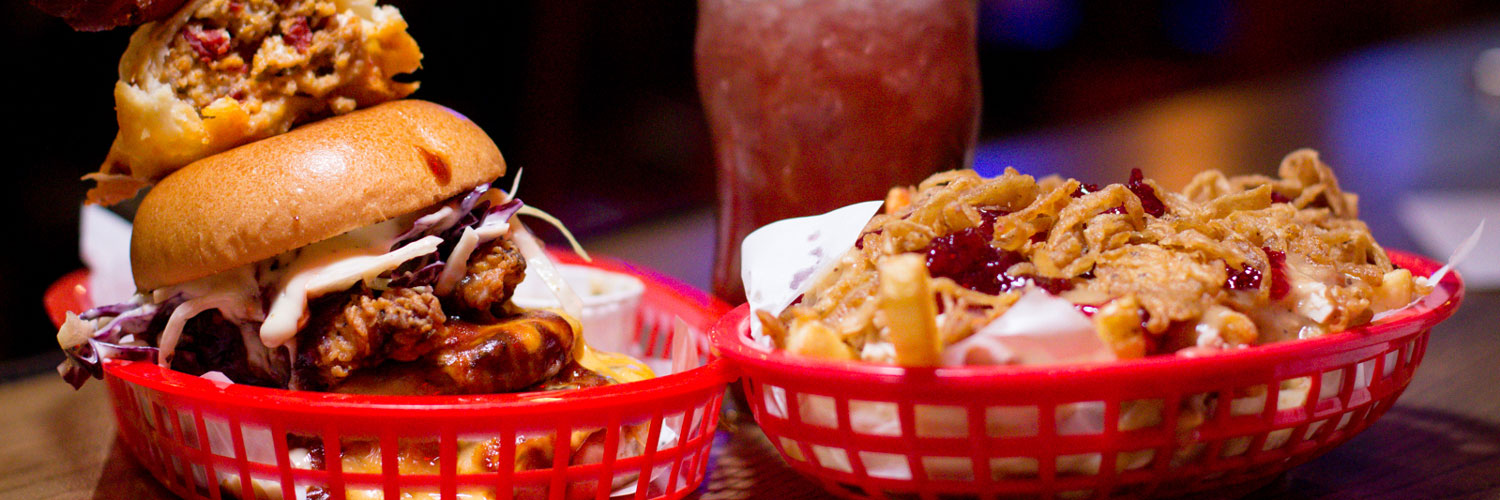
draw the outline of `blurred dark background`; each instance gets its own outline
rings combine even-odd
[[[397,1],[425,55],[417,96],[464,112],[494,137],[512,166],[528,169],[520,196],[560,217],[579,235],[603,235],[632,224],[690,210],[703,210],[713,202],[714,170],[693,76],[694,1],[609,2],[531,0],[447,2]],[[1500,1],[1174,0],[1169,1],[981,0],[980,53],[984,95],[982,138],[992,139],[1089,121],[1149,100],[1209,86],[1258,81],[1301,72],[1374,44],[1497,20]],[[127,44],[129,29],[83,34],[19,1],[7,1],[0,12],[9,59],[4,86],[10,98],[5,151],[12,177],[0,198],[15,221],[9,255],[0,266],[0,352],[0,372],[0,379],[53,362],[59,356],[39,297],[50,282],[81,265],[76,255],[78,205],[87,186],[76,179],[98,167],[115,132],[111,93],[117,60]]]

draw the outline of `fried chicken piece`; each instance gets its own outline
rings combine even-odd
[[[467,274],[459,281],[453,295],[462,310],[473,313],[477,320],[494,321],[504,315],[504,304],[509,301],[515,288],[525,277],[526,261],[517,248],[508,238],[498,238],[477,248],[469,261]]]
[[[387,360],[412,361],[421,357],[435,347],[436,334],[446,320],[440,304],[430,287],[392,288],[376,296],[372,290],[362,290],[313,304],[312,310],[318,311],[299,338],[300,354],[298,360],[301,389],[330,387],[336,385],[357,369],[378,365]]]
[[[561,315],[543,310],[532,310],[493,324],[478,325],[455,321],[448,324],[438,345],[426,358],[451,379],[442,384],[452,393],[470,394],[515,392],[552,378],[571,362],[575,337],[572,324]]]

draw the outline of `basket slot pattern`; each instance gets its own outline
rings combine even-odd
[[[689,494],[705,477],[728,373],[701,341],[699,358],[714,370],[695,370],[664,391],[614,396],[618,404],[580,411],[559,403],[554,410],[425,411],[419,407],[396,412],[378,409],[342,412],[309,404],[224,407],[225,395],[176,390],[169,385],[151,386],[152,377],[162,377],[154,366],[124,363],[105,371],[123,443],[156,478],[177,495],[189,499],[305,498],[312,491],[333,499],[402,498],[445,500],[476,492],[497,499],[553,500],[608,499],[615,488],[631,482],[636,500],[677,499]],[[678,317],[691,325],[686,333],[700,337],[724,309],[701,293],[658,276],[642,276],[647,286],[636,321],[634,344],[651,360],[668,361]],[[589,440],[593,459],[575,459],[572,436],[574,429]],[[519,447],[544,459],[524,455],[534,470],[515,472]],[[598,264],[611,271],[637,272],[621,264],[604,261]],[[517,438],[549,440],[521,443]]]
[[[1464,295],[1461,278],[1450,273],[1429,296],[1378,324],[1326,337],[1216,355],[1209,359],[1155,358],[1103,366],[1036,369],[904,368],[810,360],[758,348],[749,338],[748,309],[743,306],[720,319],[712,334],[716,346],[739,367],[750,409],[764,433],[792,467],[841,497],[858,498],[1034,497],[1039,498],[1140,498],[1198,493],[1232,486],[1243,492],[1350,439],[1391,408],[1408,385],[1425,352],[1430,328],[1451,315]],[[1440,263],[1393,251],[1392,262],[1422,276],[1437,270]]]
[[[329,494],[334,500],[344,500],[346,491],[342,488],[336,488],[332,486],[344,484],[342,461],[329,461],[325,460],[325,468],[329,471],[327,483],[316,484]],[[342,443],[339,437],[338,428],[332,424],[322,430],[320,436],[325,452],[325,457],[342,456]]]
[[[324,491],[332,498],[352,496],[337,485],[390,498],[415,491],[436,498],[456,498],[459,490],[488,483],[499,498],[609,498],[610,487],[574,494],[576,482],[609,485],[617,478],[635,477],[638,499],[677,498],[687,493],[706,473],[709,448],[722,399],[721,391],[707,390],[668,402],[644,416],[611,416],[604,422],[558,419],[550,426],[535,420],[514,427],[489,431],[488,437],[499,437],[496,471],[479,476],[458,473],[461,443],[459,427],[443,427],[437,430],[388,428],[372,438],[334,428],[304,429],[293,424],[302,416],[294,409],[223,415],[207,405],[198,406],[120,382],[118,388],[127,392],[141,392],[148,409],[123,404],[117,416],[127,443],[160,480],[184,498],[226,498],[220,484],[237,498],[301,498],[309,488]],[[515,473],[515,435],[565,436],[549,443],[551,470]],[[574,452],[568,438],[574,429],[603,428],[604,451],[598,464],[569,464]],[[378,442],[378,469],[373,472],[347,472],[343,460],[335,459],[349,442]],[[438,469],[431,474],[402,473],[403,452],[432,443],[438,452]],[[300,452],[289,443],[288,436],[304,436],[322,443],[327,459],[320,469],[294,464],[290,457]],[[619,457],[622,421],[648,427],[640,456]],[[544,431],[526,431],[542,423]],[[464,429],[463,436],[473,435],[473,429]]]
[[[1172,384],[1153,383],[1148,377],[1110,374],[1062,385],[1043,379],[1029,384],[926,386],[879,380],[858,383],[813,371],[784,371],[772,365],[744,364],[743,384],[751,410],[766,435],[790,465],[838,495],[851,498],[940,498],[951,494],[987,498],[1027,494],[1043,498],[1134,498],[1192,493],[1268,479],[1349,439],[1389,409],[1410,381],[1425,349],[1428,331],[1423,324],[1313,359],[1299,359],[1219,376],[1174,380]]]
[[[1278,377],[1272,374],[1252,385],[1227,387],[1195,386],[1190,382],[1170,393],[1138,393],[1115,399],[1043,402],[1035,405],[987,405],[934,397],[923,402],[887,401],[849,386],[845,393],[798,392],[790,387],[814,385],[750,373],[743,382],[754,414],[771,441],[794,468],[815,478],[841,496],[885,498],[892,494],[916,494],[922,498],[938,498],[934,492],[980,495],[1008,493],[1068,496],[1129,497],[1193,492],[1268,477],[1348,439],[1386,411],[1409,381],[1414,369],[1404,352],[1418,352],[1423,340],[1394,344],[1349,363],[1314,367],[1313,373]],[[872,413],[890,417],[885,426],[869,426]]]

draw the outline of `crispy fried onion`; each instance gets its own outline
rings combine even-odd
[[[759,315],[777,346],[824,358],[892,362],[913,357],[897,353],[909,332],[891,333],[892,325],[935,325],[935,340],[946,346],[965,338],[1003,313],[1019,298],[1020,286],[986,294],[956,280],[910,269],[915,259],[887,271],[920,277],[925,293],[935,297],[936,313],[904,293],[893,297],[892,280],[881,280],[882,264],[901,254],[927,255],[926,266],[932,269],[934,240],[992,222],[990,248],[1016,255],[1005,274],[1053,283],[1051,289],[1092,315],[1098,334],[1124,359],[1190,348],[1223,348],[1320,335],[1367,323],[1374,313],[1400,307],[1427,290],[1405,270],[1396,269],[1357,216],[1357,196],[1341,190],[1331,170],[1313,150],[1298,150],[1281,161],[1278,179],[1255,175],[1230,177],[1216,171],[1201,172],[1180,194],[1164,190],[1145,178],[1099,188],[1055,176],[1038,179],[1007,169],[1002,176],[986,179],[969,170],[938,173],[914,187],[892,189],[883,212],[867,222],[858,242],[791,307],[778,316]],[[1166,208],[1153,217],[1147,204]],[[930,316],[930,322],[895,315]]]

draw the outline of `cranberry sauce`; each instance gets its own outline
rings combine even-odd
[[[993,235],[994,221],[1002,212],[981,208],[982,223],[977,226],[935,238],[926,250],[926,263],[930,274],[935,277],[947,277],[967,288],[989,294],[995,294],[1025,283],[1013,283],[1016,278],[1004,273],[1009,267],[1024,260],[1020,254],[993,247],[989,244]]]
[[[1006,212],[992,209],[979,209],[983,220],[980,225],[933,239],[926,251],[926,263],[931,276],[950,278],[965,288],[993,295],[1033,283],[1054,294],[1071,289],[1074,284],[1067,278],[1041,278],[1011,275],[1006,272],[1011,266],[1025,261],[1025,257],[1018,252],[1009,251],[991,246],[995,220]]]
[[[1160,217],[1165,214],[1165,206],[1151,186],[1145,184],[1142,171],[1138,168],[1133,168],[1125,187],[1139,198],[1144,212],[1154,217]],[[1076,198],[1101,190],[1097,184],[1081,184],[1078,189],[1071,193],[1071,197]],[[1121,205],[1105,210],[1101,214],[1126,214],[1125,206]]]
[[[1137,168],[1133,168],[1128,181],[1125,186],[1140,199],[1142,206],[1144,212],[1154,217],[1161,217],[1165,212],[1165,207],[1163,203],[1156,194],[1153,188],[1143,182],[1144,178],[1141,170]]]
[[[1041,288],[1054,295],[1057,295],[1074,288],[1074,284],[1071,279],[1063,278],[1031,277],[1032,282]]]
[[[1224,287],[1233,290],[1254,290],[1259,288],[1262,282],[1263,276],[1261,271],[1247,262],[1242,268],[1236,269],[1226,264],[1225,267],[1227,276]]]
[[[1083,196],[1100,190],[1100,186],[1096,185],[1096,184],[1080,183],[1079,187],[1070,195],[1073,198],[1078,198]]]
[[[1269,261],[1271,274],[1270,297],[1271,300],[1279,300],[1287,295],[1289,291],[1289,284],[1285,272],[1286,253],[1263,247]]]

